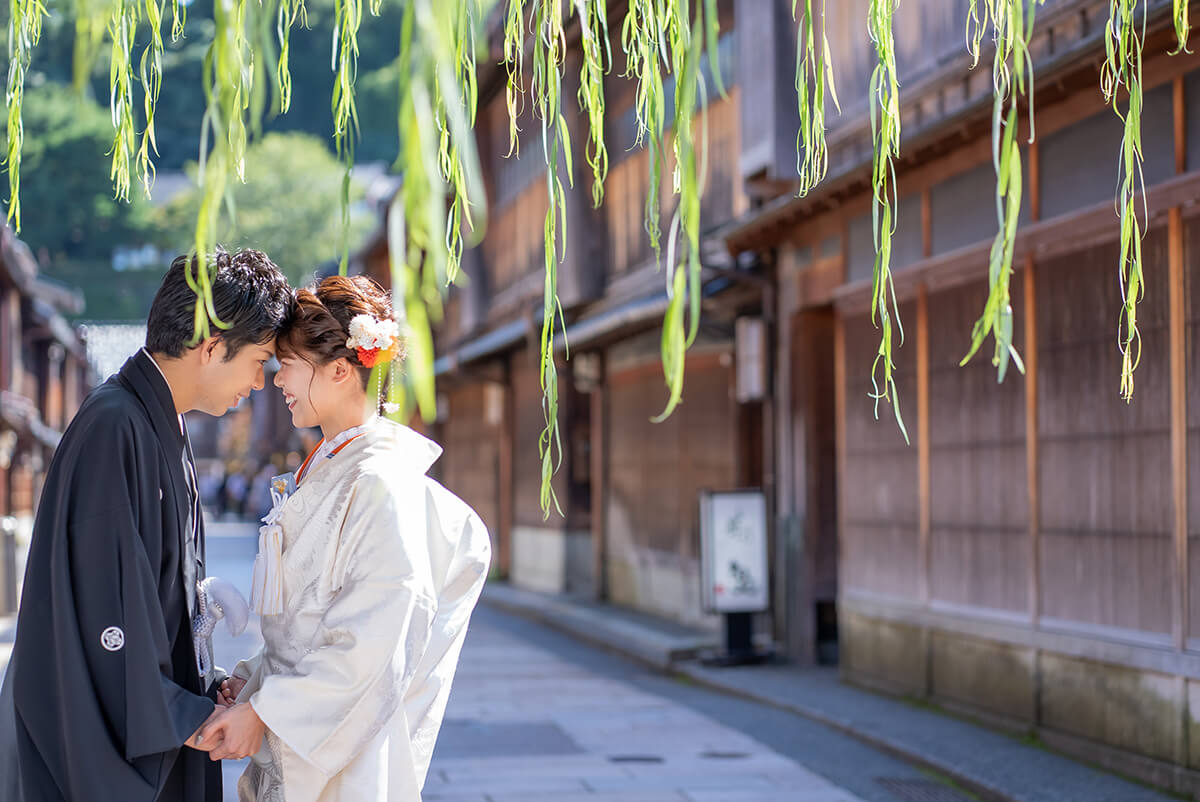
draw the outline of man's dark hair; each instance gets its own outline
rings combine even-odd
[[[231,359],[245,345],[265,343],[273,339],[286,323],[291,309],[293,293],[284,276],[264,252],[248,249],[229,254],[219,247],[208,260],[214,311],[218,319],[229,327],[224,329],[212,324],[211,333],[219,336],[227,348],[226,359]],[[161,353],[173,358],[181,357],[195,335],[195,306],[198,297],[188,282],[188,273],[196,282],[197,260],[193,257],[179,256],[172,262],[152,303],[147,323],[146,349],[153,353]]]

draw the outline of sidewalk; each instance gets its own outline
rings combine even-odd
[[[485,587],[483,604],[525,617],[569,635],[711,687],[819,721],[879,749],[952,778],[983,799],[998,802],[1164,802],[1179,798],[1142,786],[964,720],[840,683],[835,669],[774,665],[721,668],[705,667],[693,658],[702,650],[713,646],[713,636],[613,607],[526,591],[498,582]]]
[[[0,617],[0,683],[3,680],[11,654],[15,639],[16,623],[16,614]]]

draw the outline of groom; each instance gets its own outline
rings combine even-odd
[[[196,263],[181,256],[171,265],[153,302],[148,320],[146,346],[87,398],[62,439],[49,468],[33,532],[12,659],[0,698],[0,799],[17,802],[220,802],[220,764],[194,748],[198,731],[214,712],[219,677],[200,671],[191,628],[198,582],[204,578],[204,531],[184,413],[195,409],[219,416],[264,384],[264,364],[273,357],[275,337],[290,309],[291,290],[277,267],[261,251],[245,250],[231,255],[219,250],[213,257],[212,310],[224,326],[193,346]]]

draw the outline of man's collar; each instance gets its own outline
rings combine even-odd
[[[173,402],[175,398],[174,391],[161,367],[154,358],[145,346],[139,350],[156,369],[166,385]],[[178,422],[181,434],[185,432],[184,418],[182,414],[177,413]]]

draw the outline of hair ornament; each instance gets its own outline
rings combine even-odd
[[[400,351],[399,325],[392,319],[378,319],[368,314],[359,314],[352,319],[349,326],[350,336],[346,343],[347,347],[356,350],[358,360],[364,367],[371,368],[378,364],[385,364],[393,360]]]

